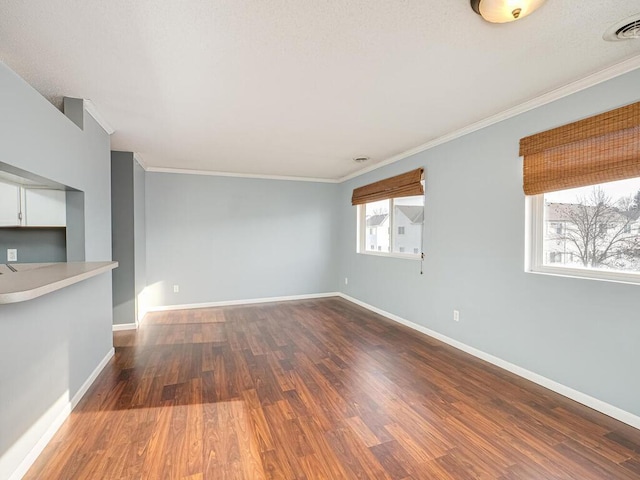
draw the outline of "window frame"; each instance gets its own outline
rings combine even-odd
[[[397,252],[393,252],[393,235],[395,223],[395,215],[392,214],[394,207],[394,198],[390,198],[389,221],[389,230],[390,228],[389,242],[390,252],[374,251],[366,250],[366,240],[367,234],[362,232],[367,232],[366,217],[366,203],[357,205],[356,212],[356,221],[357,225],[356,240],[356,253],[361,254],[381,257],[396,258],[411,260],[421,260],[423,251],[424,233],[424,223],[423,221],[421,232],[421,242],[420,251],[416,254],[408,252],[401,253]]]
[[[544,237],[545,233],[544,210],[544,194],[526,196],[525,235],[525,271],[529,273],[542,274],[566,277],[640,285],[640,272],[634,273],[611,270],[600,270],[576,267],[564,267],[544,265]]]

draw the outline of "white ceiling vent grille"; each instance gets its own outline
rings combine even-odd
[[[618,41],[636,39],[640,39],[640,14],[638,14],[627,18],[617,23],[608,29],[603,36],[604,40],[611,41]]]

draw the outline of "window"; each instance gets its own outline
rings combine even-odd
[[[640,232],[636,229],[640,223],[640,101],[623,107],[527,137],[520,140],[520,154],[523,158],[523,188],[526,195],[530,218],[528,240],[527,269],[531,271],[627,282],[640,284]]]
[[[424,213],[424,171],[422,167],[405,173],[354,189],[352,197],[352,205],[357,206],[358,232],[358,243],[357,252],[362,253],[373,253],[381,255],[395,255],[407,258],[419,258],[422,250],[422,236]]]
[[[531,270],[546,273],[555,273],[625,281],[640,282],[640,177],[542,194],[529,198],[532,223],[532,233]]]
[[[379,252],[383,254],[398,254],[411,257],[419,255],[422,249],[422,237],[424,210],[424,195],[404,197],[368,203],[359,206],[358,215],[361,227],[360,231],[369,233],[359,240],[359,252]],[[375,235],[370,233],[375,230]]]

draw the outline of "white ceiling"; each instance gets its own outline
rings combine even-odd
[[[112,149],[138,152],[148,166],[254,174],[296,176],[337,179],[363,168],[350,159],[368,155],[374,164],[532,99],[612,65],[640,55],[640,40],[604,42],[601,35],[614,23],[640,11],[638,0],[549,0],[538,12],[517,22],[500,25],[486,23],[471,10],[468,0],[287,0],[102,0],[2,0],[0,11],[0,59],[56,105],[63,95],[91,99],[101,114],[116,130],[112,137]]]

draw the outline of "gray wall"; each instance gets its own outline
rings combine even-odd
[[[133,200],[134,224],[134,232],[135,242],[134,246],[135,268],[135,293],[138,302],[136,308],[139,321],[146,312],[146,304],[142,305],[145,301],[142,296],[147,284],[146,271],[146,173],[134,158],[133,163],[133,180],[134,196]]]
[[[6,253],[8,248],[18,248],[18,259],[19,263],[62,262],[67,261],[66,236],[66,229],[62,227],[54,228],[0,228],[0,263],[7,263]]]
[[[85,219],[84,192],[80,191],[68,191],[66,193],[66,218],[67,222],[66,233],[67,261],[72,262],[81,261],[85,261]]]
[[[31,301],[0,306],[0,478],[8,478],[63,409],[60,400],[72,397],[112,347],[111,323],[112,317],[110,274],[106,274]],[[0,158],[14,166],[71,187],[84,191],[86,260],[102,261],[111,259],[109,136],[88,114],[84,114],[84,131],[79,128],[7,67],[0,63]]]
[[[522,189],[522,163],[518,155],[518,141],[522,137],[640,100],[640,69],[631,73],[418,154],[399,162],[356,178],[340,186],[340,201],[338,273],[340,287],[344,293],[635,414],[640,416],[640,379],[637,368],[640,363],[640,286],[634,285],[524,273],[525,198]],[[353,188],[418,167],[426,166],[425,245],[425,274],[419,275],[419,263],[415,261],[356,254],[356,212],[349,202]],[[460,310],[460,322],[452,322],[452,309]],[[350,279],[344,286],[344,276]]]
[[[145,222],[145,172],[136,161],[132,152],[122,152],[112,151],[111,156],[112,230],[112,249],[113,259],[119,263],[119,267],[113,273],[113,324],[135,324],[138,309],[137,298],[146,286],[146,245]]]
[[[114,260],[118,261],[119,267],[112,274],[112,286],[113,320],[114,324],[130,324],[135,322],[135,255],[134,208],[133,153],[127,152],[111,152],[111,191],[112,213],[111,221],[112,225],[112,255]]]
[[[158,173],[147,173],[146,193],[147,257],[147,283],[152,306],[184,304],[328,292],[336,291],[335,230],[335,199],[339,185],[332,184]],[[180,285],[180,293],[173,293],[173,284]]]

